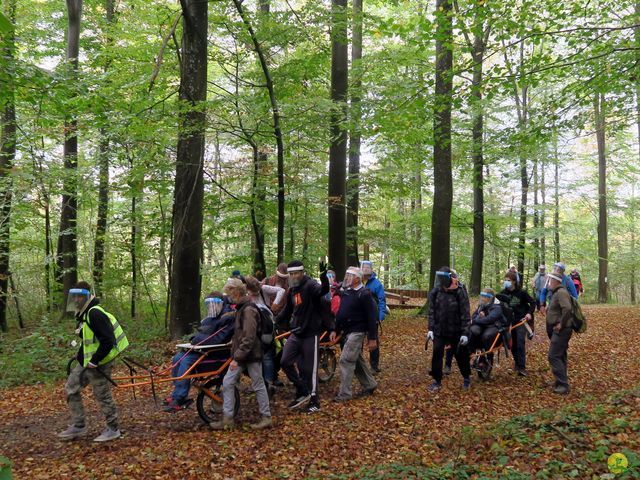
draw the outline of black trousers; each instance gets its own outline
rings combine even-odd
[[[470,359],[468,347],[459,345],[460,336],[452,337],[443,337],[435,336],[433,342],[433,348],[431,374],[435,381],[439,382],[442,380],[443,360],[446,345],[451,345],[452,355],[455,356],[458,366],[463,377],[467,379],[470,375]]]
[[[380,350],[380,342],[381,326],[381,322],[378,322],[378,334],[377,345],[375,349],[371,351],[369,356],[370,358],[370,365],[373,370],[379,370]]]
[[[294,385],[296,389],[296,396],[302,396],[311,395],[317,397],[317,376],[319,347],[318,336],[302,337],[292,334],[287,340],[283,348],[283,352],[281,362],[281,367],[289,379]]]

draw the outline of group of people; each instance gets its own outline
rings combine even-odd
[[[281,369],[296,390],[288,407],[314,413],[321,409],[317,382],[320,339],[326,333],[330,342],[340,342],[340,388],[333,401],[344,402],[374,393],[378,386],[375,376],[380,370],[380,340],[381,324],[387,314],[384,288],[374,272],[370,260],[348,268],[341,283],[337,282],[336,273],[320,263],[320,282],[307,275],[304,263],[297,260],[279,265],[274,275],[263,280],[233,272],[222,291],[212,291],[204,300],[206,315],[190,341],[191,345],[231,345],[231,362],[222,381],[223,395],[222,419],[209,425],[216,430],[233,428],[237,386],[244,372],[249,376],[261,419],[250,426],[256,430],[272,426],[270,397],[281,384],[277,374]],[[483,362],[493,363],[492,348],[499,333],[510,340],[515,373],[526,377],[526,338],[533,335],[533,319],[536,309],[546,316],[547,333],[550,339],[548,358],[555,380],[554,393],[568,394],[567,351],[572,332],[573,305],[570,296],[577,298],[583,287],[575,288],[575,277],[566,275],[564,264],[556,263],[549,274],[543,265],[533,280],[534,298],[523,289],[522,277],[514,266],[505,273],[501,292],[485,287],[476,310],[471,313],[468,293],[455,270],[445,266],[437,271],[434,288],[429,292],[427,344],[433,342],[429,392],[436,392],[442,388],[442,376],[451,372],[452,358],[456,358],[465,390],[471,387],[471,354],[477,352]],[[76,315],[77,333],[81,339],[77,367],[72,370],[64,387],[73,423],[59,437],[67,441],[87,434],[80,391],[90,383],[107,422],[107,427],[95,441],[104,442],[120,437],[116,407],[111,395],[110,378],[114,359],[128,347],[128,340],[116,318],[104,310],[86,282],[79,282],[69,293],[69,302]],[[174,389],[163,405],[167,412],[176,412],[189,407],[189,378],[174,381]],[[177,352],[172,361],[172,376],[178,380],[200,359],[200,353],[188,350]],[[265,320],[288,335],[283,344],[265,326]],[[215,351],[207,358],[223,362],[229,358],[229,352]],[[352,385],[354,375],[362,387],[353,394]],[[370,362],[365,361],[363,346],[370,352]]]
[[[480,367],[484,361],[492,364],[496,341],[498,333],[509,344],[514,361],[514,370],[518,376],[527,376],[526,363],[526,338],[533,338],[534,324],[534,315],[537,308],[546,318],[547,333],[550,340],[548,358],[555,381],[553,391],[558,394],[567,394],[569,390],[567,370],[567,354],[569,342],[573,331],[573,320],[574,310],[571,297],[578,298],[578,293],[583,289],[575,290],[573,278],[565,274],[565,264],[555,262],[552,272],[547,274],[545,266],[541,266],[533,282],[535,299],[522,287],[522,277],[513,265],[505,274],[502,289],[498,294],[491,288],[483,288],[477,308],[471,315],[469,298],[465,287],[460,282],[456,271],[446,266],[436,272],[434,287],[429,294],[427,345],[433,343],[432,361],[430,373],[434,380],[428,388],[429,392],[437,392],[442,386],[443,375],[451,372],[452,360],[454,356],[463,379],[462,389],[469,389],[471,384],[471,354],[477,353]]]

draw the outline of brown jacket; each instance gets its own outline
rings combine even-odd
[[[554,326],[560,323],[562,328],[566,328],[572,326],[572,304],[570,295],[564,286],[560,285],[551,291],[553,294],[547,311],[546,320],[547,325]]]
[[[251,303],[248,297],[244,297],[236,306],[236,314],[234,335],[232,341],[232,356],[235,361],[242,364],[261,361],[263,353],[259,333],[259,323],[260,319],[257,307]]]

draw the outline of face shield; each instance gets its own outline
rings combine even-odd
[[[373,273],[373,267],[372,262],[368,261],[362,261],[360,267],[362,271],[363,276],[371,276]]]
[[[343,282],[343,287],[346,288],[352,288],[354,285],[356,276],[355,275],[350,273],[346,273]]]
[[[452,275],[450,272],[440,271],[436,271],[434,283],[434,288],[447,288],[451,287],[452,283]]]
[[[66,310],[67,312],[78,313],[82,312],[83,308],[91,298],[91,292],[86,289],[77,288],[73,288],[69,290]]]
[[[223,301],[221,298],[214,297],[210,298],[206,298],[204,301],[205,305],[206,316],[209,317],[214,318],[218,317],[221,313],[223,308]]]
[[[327,272],[327,278],[330,284],[331,284],[335,283],[336,279],[335,271],[329,270]]]
[[[479,301],[481,305],[488,305],[492,303],[493,301],[494,296],[489,293],[485,292],[481,292]]]
[[[553,264],[553,269],[552,273],[557,275],[559,276],[563,276],[566,269],[566,266],[562,263],[558,263],[560,262]]]

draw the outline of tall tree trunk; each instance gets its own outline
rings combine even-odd
[[[252,40],[254,48],[259,60],[264,77],[270,101],[272,113],[274,134],[276,142],[277,154],[278,193],[277,197],[278,211],[277,236],[277,263],[282,262],[284,255],[285,204],[284,161],[284,146],[279,108],[272,78],[264,51],[260,43],[248,17],[242,6],[243,0],[233,0],[236,8]],[[268,13],[269,9],[269,2],[265,0],[261,0],[260,6],[263,13]]]
[[[138,292],[140,291],[138,278],[141,271],[140,264],[140,255],[141,251],[140,244],[140,215],[138,212],[138,206],[142,199],[144,188],[144,174],[134,171],[134,162],[133,157],[129,155],[130,178],[131,204],[131,220],[130,243],[131,276],[130,314],[132,319],[136,319]]]
[[[538,188],[539,190],[538,161],[535,157],[532,165],[534,178],[533,187],[534,192],[533,215],[534,245],[534,266],[533,271],[536,272],[540,263],[540,246],[539,227],[540,219],[539,215]]]
[[[255,277],[261,273],[266,275],[266,269],[264,251],[265,236],[263,211],[265,203],[265,194],[264,190],[261,186],[260,176],[262,172],[264,163],[266,160],[266,154],[259,151],[257,144],[252,143],[253,159],[252,199],[250,209],[251,214],[253,245],[252,260],[253,258],[253,273]]]
[[[636,304],[636,267],[635,244],[635,215],[631,215],[631,238],[632,242],[631,246],[632,258],[632,265],[630,286],[631,292],[630,292],[632,304]],[[638,159],[640,163],[640,78],[636,77],[636,121],[638,140]],[[640,26],[636,26],[634,29],[636,47],[638,48],[636,58],[640,61]],[[636,1],[635,6],[635,18],[640,20],[640,1]],[[632,184],[634,188],[632,197],[633,205],[633,212],[635,213],[636,208],[635,197],[635,183]]]
[[[347,114],[348,71],[347,24],[346,0],[332,0],[331,25],[332,52],[331,73],[331,98],[333,102],[331,117],[330,135],[331,141],[330,148],[328,190],[328,243],[329,263],[333,266],[338,278],[342,279],[346,270],[346,211],[345,207],[346,185],[347,131],[344,125]]]
[[[65,119],[63,152],[65,173],[64,173],[59,234],[58,238],[57,261],[58,271],[57,280],[63,291],[64,299],[59,306],[64,310],[68,291],[77,281],[77,162],[78,154],[77,121],[74,113]],[[69,82],[75,84],[78,70],[79,41],[82,7],[82,0],[67,0],[68,22],[66,59],[68,64],[67,78]]]
[[[12,178],[11,173],[16,154],[16,129],[14,68],[15,34],[13,29],[0,37],[0,56],[5,64],[0,71],[0,82],[3,86],[4,91],[0,96],[0,330],[4,332],[8,331],[7,312],[7,307],[9,299],[10,253],[10,221],[12,198]],[[3,12],[10,21],[15,24],[16,0],[9,0],[3,3]]]
[[[636,256],[635,252],[636,246],[636,239],[635,224],[636,210],[635,181],[632,184],[632,192],[631,203],[628,214],[630,225],[631,246],[630,250],[631,260],[630,258],[631,268],[629,285],[630,289],[630,302],[635,305],[637,301],[636,298]]]
[[[484,182],[483,173],[484,163],[483,152],[484,130],[484,110],[482,102],[483,67],[484,56],[488,34],[488,29],[483,28],[485,22],[480,19],[484,2],[475,6],[476,12],[473,44],[472,49],[472,58],[474,62],[472,84],[472,105],[473,119],[472,134],[473,144],[472,148],[473,164],[473,187],[474,209],[472,266],[469,292],[473,295],[479,295],[482,285],[482,275],[484,256],[485,233],[484,216]]]
[[[432,289],[436,270],[442,266],[450,264],[450,227],[453,193],[451,146],[452,73],[453,58],[452,5],[451,0],[436,0],[436,38],[434,136],[434,193],[432,215],[430,272],[429,284]]]
[[[597,233],[598,231],[598,255],[599,259],[598,263],[599,267],[598,284],[598,301],[605,304],[608,300],[608,247],[607,204],[607,190],[606,175],[607,171],[605,145],[605,99],[604,94],[595,93],[594,109],[598,155],[598,207],[599,215]]]
[[[559,164],[558,135],[557,131],[553,134],[554,155],[555,159],[554,166],[554,262],[560,262],[560,240],[559,217]]]
[[[93,276],[95,293],[99,296],[102,296],[102,287],[105,256],[105,244],[107,225],[109,186],[109,141],[105,127],[100,127],[99,156],[99,173],[98,206],[96,230],[94,249]],[[105,3],[107,29],[111,28],[114,16],[114,11],[115,5],[114,0],[106,0]],[[111,32],[107,32],[106,39],[106,46],[108,47],[112,44]],[[104,68],[105,73],[108,71],[109,61]]]
[[[518,270],[524,276],[525,260],[526,237],[527,223],[527,209],[529,182],[527,170],[527,157],[522,144],[521,143],[519,160],[520,164],[521,196],[520,215],[519,229],[518,250],[517,256]],[[528,89],[525,85],[522,89],[522,115],[520,125],[520,134],[524,136],[527,125],[528,117]]]
[[[207,54],[208,2],[193,0],[181,0],[183,16],[182,57],[179,99],[185,106],[180,111],[180,128],[177,149],[176,170],[173,213],[174,220],[172,249],[170,319],[169,325],[172,338],[178,338],[190,332],[193,324],[199,321],[200,313],[200,306],[202,246],[203,200],[203,168],[206,116],[205,108],[207,79]]]
[[[347,262],[350,266],[359,264],[358,247],[358,221],[359,205],[360,171],[361,129],[362,116],[361,101],[361,90],[362,86],[361,77],[361,68],[363,36],[363,9],[362,0],[353,0],[353,16],[351,62],[352,76],[352,83],[350,91],[351,97],[351,130],[350,135],[348,175],[346,191],[347,201],[346,223],[347,227]]]
[[[541,194],[541,203],[542,201],[540,216],[540,227],[541,231],[540,240],[540,263],[545,265],[546,261],[546,192],[545,176],[546,164],[546,155],[542,157],[541,166],[540,180]]]

